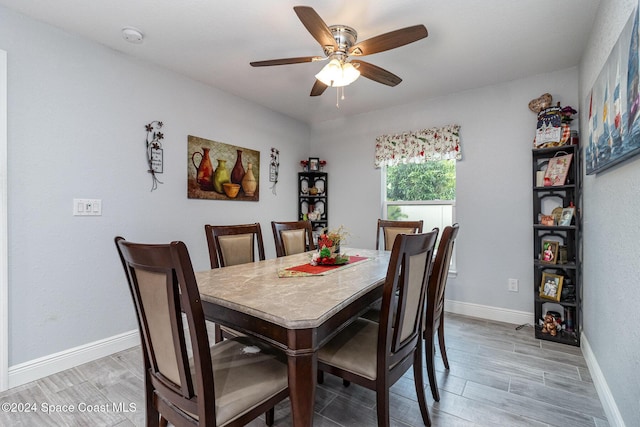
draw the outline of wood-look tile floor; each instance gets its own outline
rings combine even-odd
[[[441,398],[439,402],[433,402],[428,384],[426,390],[433,426],[550,426],[603,427],[608,425],[584,359],[579,348],[544,341],[536,340],[530,327],[515,331],[515,325],[472,318],[446,313],[445,333],[450,370],[445,371],[438,353],[436,366]],[[143,386],[140,348],[136,347],[0,393],[0,426],[38,427],[43,426],[144,426]],[[314,426],[330,427],[343,426],[376,426],[375,394],[354,384],[345,388],[339,379],[326,374],[324,384],[317,386]],[[411,370],[392,387],[390,395],[391,427],[422,426]],[[287,399],[276,407],[276,426],[290,426],[290,407]],[[5,407],[8,402],[15,409],[31,410],[31,412],[7,412]],[[254,427],[265,425],[261,417],[248,425]]]

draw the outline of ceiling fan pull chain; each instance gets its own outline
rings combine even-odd
[[[336,107],[339,108],[339,100],[340,98],[339,93],[341,88],[336,88]]]

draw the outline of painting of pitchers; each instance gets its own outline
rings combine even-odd
[[[187,172],[188,180],[188,198],[200,199],[223,200],[259,201],[260,151],[240,147],[189,135],[188,140]]]

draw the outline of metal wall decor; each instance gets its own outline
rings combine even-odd
[[[271,156],[269,170],[269,181],[274,183],[270,188],[271,188],[273,194],[276,195],[276,186],[278,181],[279,167],[279,150],[273,147],[271,149]]]
[[[152,191],[158,188],[158,184],[163,184],[159,180],[156,174],[163,173],[163,151],[161,141],[164,137],[163,133],[158,131],[163,127],[163,122],[159,121],[154,121],[146,125],[147,136],[146,137],[147,158],[149,170],[148,171],[152,177],[152,186],[151,191]]]

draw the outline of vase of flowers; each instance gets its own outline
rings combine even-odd
[[[312,266],[322,264],[327,265],[346,264],[350,258],[346,255],[340,253],[340,245],[345,243],[348,233],[342,225],[337,229],[329,231],[325,228],[318,238],[318,249],[317,253],[313,254],[311,261]]]

